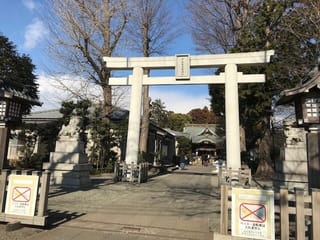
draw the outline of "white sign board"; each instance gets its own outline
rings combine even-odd
[[[38,188],[39,176],[27,175],[9,175],[8,193],[7,194],[5,212],[6,214],[10,214],[26,216],[34,216],[36,203],[37,194]]]
[[[244,237],[248,238],[259,239],[275,239],[274,222],[274,192],[265,190],[254,189],[232,188],[232,236]]]
[[[190,79],[190,55],[184,54],[186,55],[176,55],[176,61],[175,72],[175,76],[176,80],[186,80]]]

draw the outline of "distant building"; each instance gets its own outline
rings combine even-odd
[[[150,122],[149,129],[148,144],[147,157],[148,161],[155,165],[166,164],[171,164],[174,160],[176,153],[175,136],[165,129],[158,127],[154,123]],[[49,110],[33,112],[28,115],[23,117],[23,122],[27,124],[47,124],[56,122],[64,116],[59,112],[59,109],[52,109],[54,110]],[[25,143],[20,139],[15,137],[10,140],[8,152],[8,159],[12,162],[16,161],[20,161],[24,155],[23,152]],[[129,114],[128,110],[119,109],[114,111],[110,115],[110,117],[114,123],[128,118]],[[112,149],[117,153],[120,160],[125,160],[126,145],[126,141],[120,143],[118,147]],[[38,138],[33,150],[33,153],[39,154],[39,149],[46,149],[48,156],[50,151],[54,151],[54,146],[49,149],[47,146],[43,146],[42,140]]]
[[[183,129],[183,133],[188,134],[192,142],[192,153],[197,156],[200,156],[204,154],[212,156],[225,156],[225,139],[223,131],[217,124],[189,124]]]

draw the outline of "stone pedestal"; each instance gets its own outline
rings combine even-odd
[[[87,186],[91,183],[90,178],[90,172],[91,166],[88,162],[86,155],[85,156],[84,143],[79,139],[79,135],[74,133],[76,131],[73,127],[77,126],[75,122],[68,127],[64,126],[59,135],[59,139],[56,143],[55,152],[50,152],[50,162],[43,164],[43,169],[51,171],[50,185],[61,185],[62,187],[73,188],[79,188]],[[71,124],[73,122],[70,120]]]
[[[285,146],[280,149],[280,158],[275,164],[276,175],[275,182],[276,185],[285,186],[292,188],[297,187],[307,189],[308,185],[308,168],[307,153],[306,136],[306,132],[304,128],[300,128],[293,126],[289,126],[285,126],[285,131],[286,141]]]
[[[279,183],[279,185],[283,185],[292,188],[297,187],[302,188],[306,188],[308,184],[308,171],[307,156],[307,152],[306,147],[301,147],[287,146],[281,149],[280,160],[275,163],[276,173],[276,179]]]

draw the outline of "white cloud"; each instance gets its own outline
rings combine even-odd
[[[39,108],[33,110],[42,110],[60,108],[62,101],[74,99],[74,95],[65,89],[68,89],[75,93],[80,94],[94,101],[98,101],[102,99],[102,92],[100,87],[95,85],[88,85],[88,83],[82,79],[70,75],[66,75],[54,78],[41,73],[40,73],[38,77],[39,90],[40,94],[40,100],[44,104]],[[181,87],[173,86],[169,88],[155,87],[150,88],[150,96],[152,100],[159,99],[165,104],[166,110],[172,111],[178,113],[187,113],[191,110],[197,108],[210,107],[209,96],[205,88],[199,91],[196,87]],[[130,107],[130,91],[128,87],[121,87],[114,88],[114,96],[113,101],[117,106],[129,109]]]
[[[49,35],[49,32],[45,25],[42,21],[37,18],[35,18],[32,22],[32,23],[27,26],[26,28],[25,37],[24,35],[25,40],[24,44],[24,48],[28,50],[35,48],[42,40],[46,38],[47,35]]]
[[[23,5],[30,10],[34,10],[36,6],[33,0],[22,0]]]
[[[37,81],[39,85],[40,100],[43,104],[40,108],[36,108],[33,110],[43,110],[60,108],[63,101],[68,101],[76,99],[80,96],[90,99],[94,102],[98,102],[103,99],[101,87],[93,84],[89,84],[88,82],[81,78],[69,75],[57,76],[55,77],[40,73]],[[128,108],[129,103],[128,102],[129,98],[128,87],[122,87],[120,88],[114,88],[113,93],[114,94],[113,101],[118,107]]]
[[[54,86],[54,79],[49,77],[45,75],[39,75],[37,81],[39,85],[39,88],[38,88],[40,96],[40,102],[42,102],[43,103],[41,107],[38,107],[34,110],[44,110],[60,108],[61,104],[63,100],[67,99],[67,94],[63,91],[55,87]]]

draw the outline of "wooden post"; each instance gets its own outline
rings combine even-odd
[[[320,195],[320,189],[312,189],[312,239],[314,240],[319,238],[320,234]]]
[[[127,181],[128,177],[128,166],[124,161],[122,168],[123,169],[122,172],[122,181]]]
[[[222,186],[221,185],[222,171],[222,166],[219,166],[218,169],[218,187]]]
[[[289,239],[289,220],[288,201],[288,191],[285,187],[281,187],[280,190],[280,222],[281,239]]]
[[[9,128],[0,124],[0,169],[2,169],[7,168],[9,164],[8,165],[7,156],[8,151],[9,137],[10,133]]]
[[[5,206],[5,195],[7,183],[7,179],[9,174],[9,170],[5,169],[3,169],[2,171],[1,169],[0,182],[0,211],[3,212],[4,212]]]
[[[146,169],[145,165],[146,167],[145,163],[141,163],[141,170],[142,178],[142,182],[145,182],[145,167]]]
[[[247,169],[248,173],[248,183],[250,187],[251,185],[252,181],[251,183],[252,178],[251,173],[251,169],[249,169],[251,168]]]
[[[48,200],[49,187],[50,179],[50,172],[48,171],[44,171],[46,172],[43,172],[41,177],[40,180],[40,193],[38,209],[38,216],[41,217],[45,216],[47,210]]]
[[[128,169],[131,169],[129,170],[130,172],[130,182],[133,182],[133,167],[134,163],[132,161],[131,164],[128,164]]]
[[[296,207],[296,239],[299,240],[305,239],[305,225],[304,206],[304,190],[302,189],[295,188]]]
[[[142,170],[143,174],[143,182],[147,182],[147,174],[148,164],[149,163],[145,162],[143,164],[143,172]]]
[[[316,131],[311,131],[311,132],[307,134],[307,141],[308,161],[308,174],[309,188],[320,188],[319,173],[320,175],[320,132]]]
[[[148,176],[149,164],[150,163],[146,162],[146,167],[145,171],[146,179],[146,183],[148,180]]]
[[[117,162],[115,162],[114,169],[114,175],[113,180],[114,182],[118,182],[119,178],[119,163]]]
[[[220,233],[225,235],[228,234],[228,190],[229,186],[226,184],[222,184],[221,187],[221,202],[220,219]]]
[[[143,180],[142,181],[143,177],[142,174],[143,176],[143,171],[142,166],[143,166],[141,162],[138,166],[138,183],[140,184]]]

